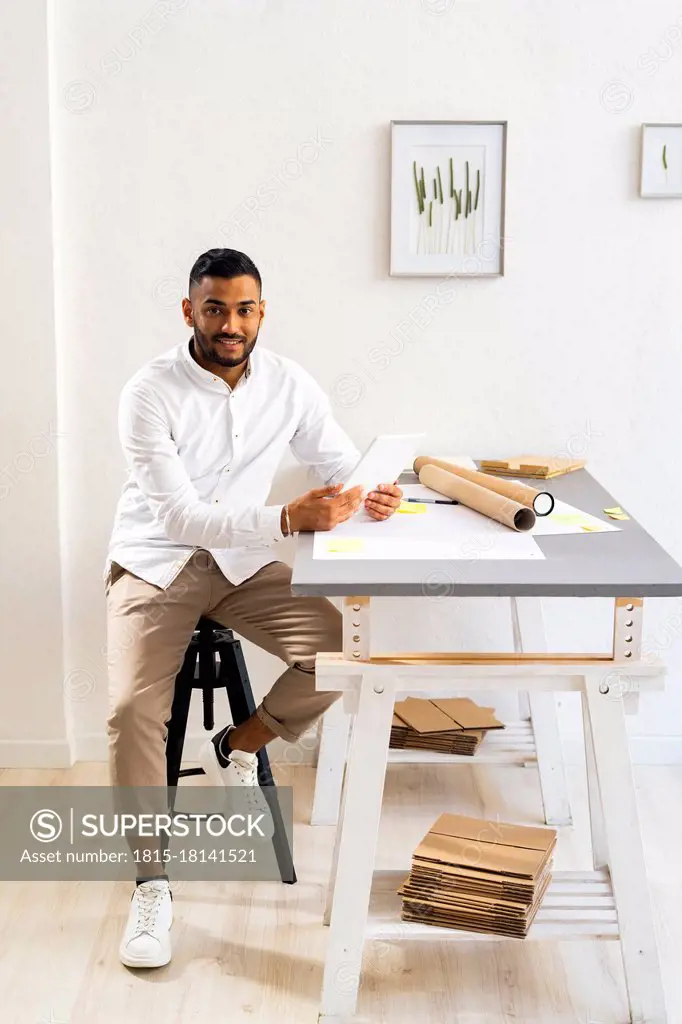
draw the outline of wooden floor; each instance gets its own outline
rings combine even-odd
[[[174,1024],[315,1024],[327,931],[320,925],[334,829],[308,826],[314,769],[300,766],[280,772],[280,781],[295,786],[295,858],[300,881],[297,885],[182,882],[175,886],[172,963],[160,971],[130,971],[118,963],[117,950],[133,887],[123,883],[0,883],[0,1018],[4,1024]],[[629,1020],[617,943],[566,943],[561,945],[515,942],[369,944],[366,950],[357,1024],[456,1022],[460,1024],[622,1024]],[[407,867],[412,849],[440,811],[449,810],[520,822],[539,823],[540,799],[536,773],[532,769],[408,765],[389,768],[381,833],[379,867]],[[682,767],[640,767],[635,772],[671,1024],[682,1021],[682,814]],[[580,771],[571,768],[569,775],[577,826],[562,832],[555,864],[558,869],[590,868],[584,783]],[[80,764],[69,771],[1,771],[1,785],[50,785],[107,784],[105,764]]]

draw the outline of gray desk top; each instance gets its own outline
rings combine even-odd
[[[313,558],[313,534],[299,534],[293,570],[292,592],[299,595],[464,596],[622,596],[633,597],[682,595],[682,569],[638,523],[631,519],[619,523],[621,532],[536,537],[545,557],[542,561],[481,559],[477,560],[322,560]],[[619,503],[584,469],[547,481],[547,489],[556,497],[604,519],[603,510]],[[405,473],[400,479],[401,483],[419,482],[413,473]]]

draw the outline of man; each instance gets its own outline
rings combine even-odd
[[[361,455],[334,419],[322,389],[300,365],[256,344],[265,313],[259,270],[245,254],[231,249],[212,249],[198,258],[190,274],[189,294],[181,306],[191,337],[143,366],[122,389],[118,429],[129,473],[119,501],[105,571],[107,604],[110,713],[108,721],[111,784],[116,787],[165,787],[165,742],[176,677],[198,619],[205,614],[282,659],[288,666],[247,723],[223,728],[204,745],[199,758],[211,784],[258,787],[256,752],[276,736],[295,743],[339,695],[315,690],[314,663],[316,652],[341,650],[341,614],[327,599],[291,596],[289,567],[277,559],[277,542],[300,531],[328,530],[352,516],[362,501],[362,488],[342,489],[343,482]],[[152,845],[149,860],[137,850],[138,878],[120,950],[121,962],[132,967],[158,967],[170,962],[172,907],[168,878]],[[285,505],[265,505],[276,469],[288,445],[303,464],[313,467],[324,484]],[[387,482],[365,497],[365,510],[376,520],[386,520],[400,504],[401,490]]]

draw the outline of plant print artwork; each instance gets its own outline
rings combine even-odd
[[[483,236],[484,214],[483,204],[485,168],[485,146],[414,146],[411,152],[411,174],[412,178],[410,240],[412,254],[420,255],[453,254],[462,256],[475,255]]]

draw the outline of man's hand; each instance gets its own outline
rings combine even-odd
[[[379,484],[377,490],[370,492],[365,500],[365,509],[372,518],[379,521],[387,519],[396,511],[400,504],[403,492],[396,484]]]
[[[287,505],[292,532],[327,531],[351,517],[359,507],[362,499],[362,487],[358,486],[345,491],[341,490],[342,484],[312,490]],[[283,533],[287,530],[283,509],[282,516]]]

